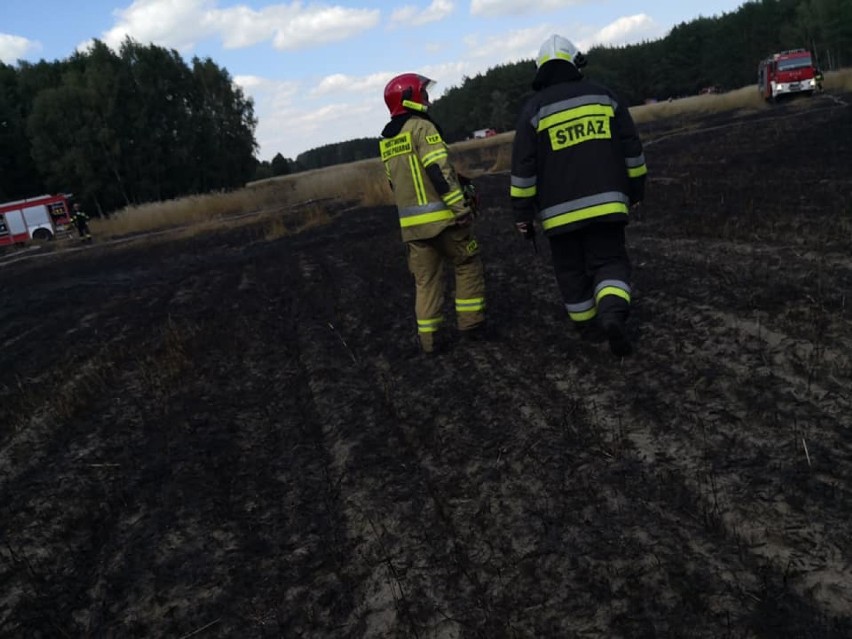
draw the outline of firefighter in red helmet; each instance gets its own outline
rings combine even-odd
[[[383,129],[380,150],[387,177],[393,191],[398,213],[402,239],[407,248],[409,268],[415,279],[417,331],[422,352],[429,354],[437,350],[436,340],[443,321],[444,291],[443,263],[451,261],[455,276],[455,306],[457,327],[463,337],[478,340],[485,338],[485,295],[484,272],[479,245],[473,234],[474,211],[452,162],[440,128],[428,115],[429,99],[428,91],[434,83],[426,77],[413,73],[405,73],[394,78],[385,86],[384,97],[391,119]]]

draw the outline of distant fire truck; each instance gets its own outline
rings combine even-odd
[[[0,245],[20,244],[33,240],[49,241],[59,233],[64,232],[71,222],[71,213],[69,201],[70,194],[60,194],[56,195],[46,195],[9,202],[0,203]]]
[[[483,129],[477,130],[473,132],[473,139],[481,139],[496,136],[498,132],[494,129],[490,128]]]
[[[812,94],[817,88],[817,77],[818,71],[813,62],[810,52],[804,49],[796,49],[777,53],[760,62],[758,70],[758,86],[761,96],[767,100],[774,100],[782,96],[800,93]]]

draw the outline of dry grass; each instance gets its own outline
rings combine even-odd
[[[841,69],[841,70],[826,72],[824,76],[824,89],[828,91],[852,92],[852,69]]]
[[[274,216],[264,225],[263,236],[265,240],[270,241],[329,223],[332,219],[327,209],[319,203],[312,203],[298,208],[288,214]]]
[[[155,231],[174,230],[169,236],[197,234],[226,225],[237,225],[259,214],[269,215],[271,219],[264,227],[263,237],[273,239],[330,221],[327,204],[332,201],[367,207],[393,204],[393,198],[380,160],[376,158],[249,183],[245,188],[231,192],[192,196],[176,200],[126,208],[107,220],[93,220],[92,233],[99,239],[126,236]],[[771,108],[762,100],[754,84],[727,93],[695,96],[630,108],[636,123],[645,123],[692,114],[705,114],[728,111],[751,111]],[[468,140],[450,145],[455,167],[461,172],[472,177],[491,172],[509,171],[514,132],[506,132],[486,139]],[[825,73],[824,88],[828,91],[852,91],[852,68]]]
[[[328,212],[317,203],[340,200],[371,206],[391,202],[391,193],[380,161],[375,159],[251,183],[244,188],[231,192],[192,196],[174,200],[129,207],[119,211],[108,219],[95,219],[91,224],[93,235],[100,240],[170,230],[170,237],[193,235],[229,225],[252,222],[244,218],[260,214],[280,215],[268,226],[267,235],[278,236],[330,219]],[[305,216],[304,207],[313,212],[310,216]]]
[[[728,111],[749,110],[758,110],[768,108],[765,102],[761,97],[755,85],[720,94],[710,94],[691,96],[658,103],[637,106],[630,109],[633,119],[638,124],[672,118],[679,115],[716,113]]]

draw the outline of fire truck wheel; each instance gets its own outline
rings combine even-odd
[[[38,228],[33,233],[33,239],[39,241],[49,241],[53,239],[53,235],[48,229],[42,228]]]

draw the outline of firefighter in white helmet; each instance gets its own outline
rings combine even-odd
[[[605,334],[613,353],[620,358],[633,350],[625,328],[631,302],[631,266],[625,246],[625,229],[630,209],[643,200],[646,169],[643,148],[627,106],[605,87],[585,79],[580,70],[586,64],[583,56],[569,40],[554,34],[541,45],[533,87],[536,92],[524,105],[518,118],[513,146],[510,190],[517,228],[526,237],[533,237],[535,218],[550,242],[554,271],[569,318],[582,335]]]
[[[383,128],[379,151],[393,192],[398,213],[402,239],[407,247],[409,268],[415,279],[417,331],[422,352],[430,354],[436,351],[436,340],[443,321],[444,287],[443,267],[446,260],[451,262],[455,272],[455,306],[457,327],[463,337],[479,340],[485,337],[485,293],[484,274],[479,245],[472,232],[474,213],[452,162],[440,129],[427,114],[429,103],[428,90],[434,81],[417,74],[407,73],[393,78],[385,87],[384,98],[392,120]]]

